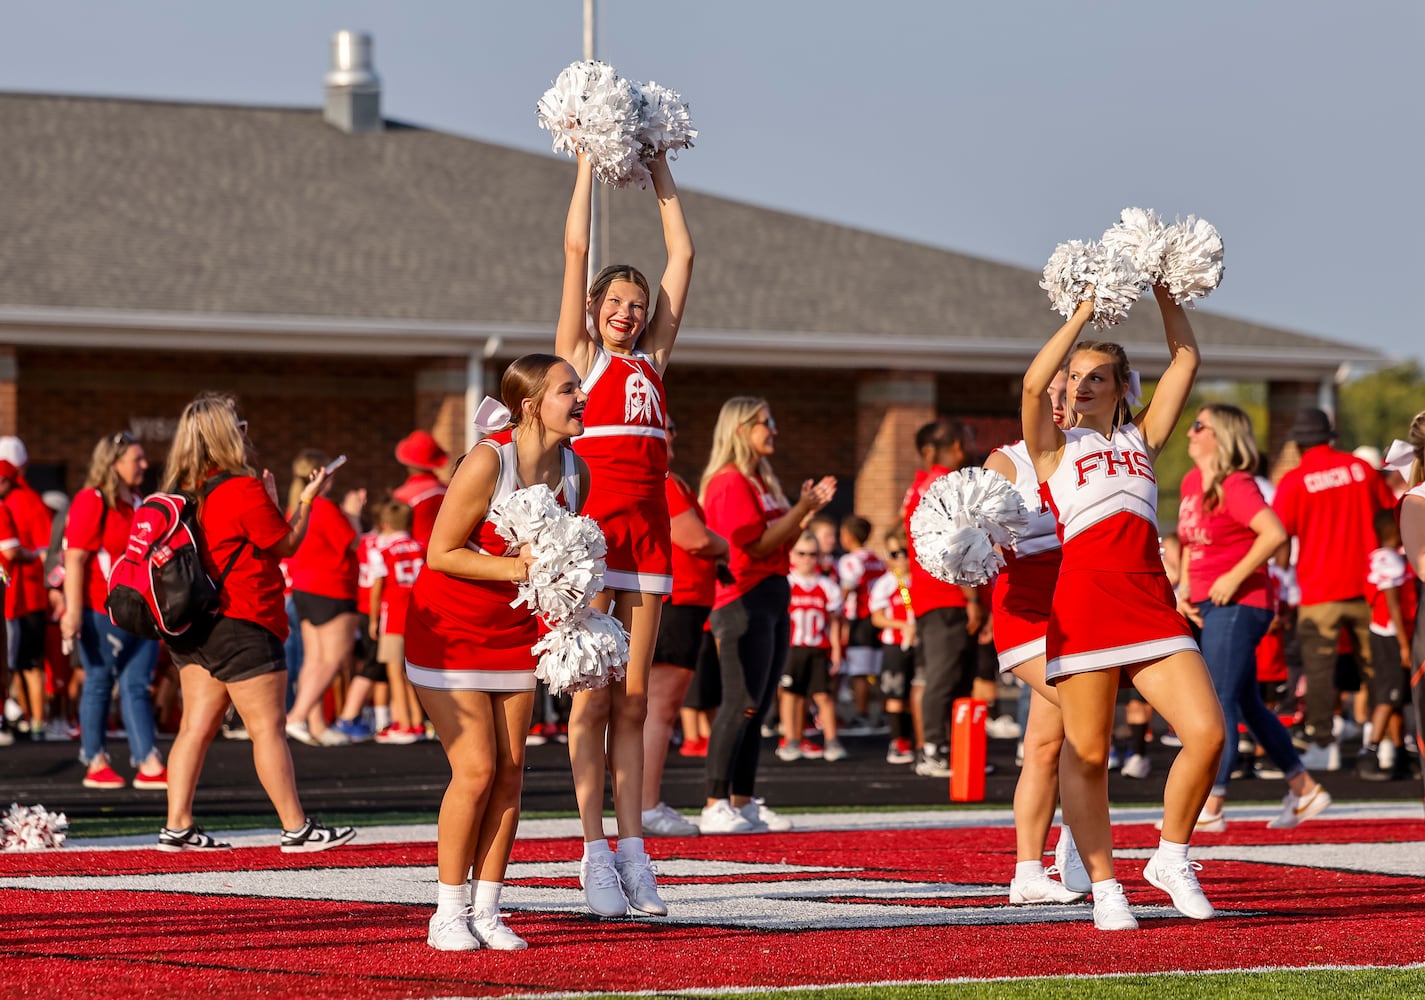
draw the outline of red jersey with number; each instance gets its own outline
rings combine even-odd
[[[849,622],[869,617],[869,590],[874,581],[886,572],[886,566],[879,556],[866,547],[842,556],[836,565],[839,578],[845,598],[844,615]]]
[[[218,484],[203,500],[199,509],[200,551],[206,572],[216,582],[231,560],[231,566],[220,588],[220,611],[224,616],[256,623],[285,641],[291,628],[286,610],[281,559],[269,549],[290,534],[290,526],[257,477],[234,476]]]
[[[329,498],[319,496],[313,500],[307,531],[297,551],[287,562],[293,590],[338,600],[355,600],[357,596],[357,569],[355,547],[357,532],[341,508]]]
[[[357,563],[357,611],[364,616],[369,616],[371,609],[370,598],[373,581],[380,573],[381,560],[379,537],[375,531],[362,534],[358,542],[356,553]]]
[[[108,594],[108,576],[113,566],[122,555],[127,545],[130,526],[135,511],[141,500],[136,496],[132,505],[119,501],[117,507],[108,509],[102,494],[97,488],[82,489],[73,497],[68,512],[64,535],[64,548],[81,550],[91,554],[85,563],[83,588],[85,608],[103,612]]]
[[[790,646],[830,650],[831,646],[830,627],[842,606],[841,591],[831,579],[823,575],[805,576],[793,573],[787,575],[790,586],[789,612],[790,616]]]
[[[588,464],[595,490],[607,490],[631,496],[660,496],[668,470],[665,391],[661,378],[650,357],[638,351],[618,355],[598,346],[592,365],[580,384],[588,396],[583,417],[585,432],[574,441],[575,450]]]
[[[716,586],[716,567],[715,560],[691,553],[674,544],[672,548],[673,588],[671,595],[666,599],[670,604],[709,607],[714,601]],[[670,521],[689,510],[706,524],[706,516],[691,487],[677,475],[669,474],[665,481],[665,491]]]
[[[911,584],[910,588],[914,610],[918,616],[937,608],[967,607],[968,600],[960,587],[940,580],[922,568],[915,554],[915,545],[910,528],[910,520],[924,495],[935,480],[951,472],[950,468],[937,465],[928,470],[918,470],[903,503],[903,519],[906,532]]]
[[[1384,636],[1396,636],[1396,630],[1390,614],[1386,591],[1397,589],[1407,637],[1413,634],[1418,601],[1415,575],[1404,555],[1403,550],[1381,547],[1371,552],[1365,595],[1372,611],[1370,630]]]
[[[6,594],[5,617],[12,620],[33,612],[48,610],[48,598],[45,578],[43,554],[50,543],[53,513],[40,496],[22,477],[15,484],[2,503],[13,517],[20,545],[40,554],[41,558],[13,566],[11,570],[11,584]]]
[[[380,602],[380,633],[390,635],[404,635],[407,609],[412,588],[424,563],[424,547],[407,533],[403,532],[384,540],[380,550],[380,570],[377,575],[383,580]]]
[[[909,594],[909,578],[901,579],[891,570],[876,579],[872,585],[868,597],[868,610],[873,613],[879,611],[892,621],[899,622],[909,622],[912,616],[904,598]],[[903,638],[902,630],[894,628],[885,628],[880,631],[879,636],[882,643],[888,645],[901,645]]]

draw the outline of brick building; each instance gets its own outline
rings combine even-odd
[[[289,458],[308,445],[351,456],[342,482],[379,492],[402,479],[391,449],[412,427],[426,427],[453,450],[470,444],[469,412],[511,358],[552,347],[562,268],[561,234],[574,172],[569,162],[375,118],[372,131],[351,131],[354,115],[327,111],[0,93],[0,175],[5,193],[0,268],[0,432],[25,438],[37,486],[78,487],[95,440],[124,428],[141,438],[155,467],[161,465],[178,411],[200,389],[236,392],[256,443],[285,490]],[[782,427],[776,464],[784,483],[832,472],[845,484],[837,506],[889,522],[915,466],[912,433],[939,411],[973,423],[981,450],[1018,437],[1018,377],[1058,321],[1028,270],[701,194],[683,192],[698,255],[690,305],[666,383],[680,433],[678,468],[695,480],[721,400],[738,393],[766,395]],[[1201,312],[1194,316],[1207,377],[1267,382],[1275,446],[1299,405],[1330,400],[1333,374],[1343,362],[1371,367],[1385,360],[1374,351]],[[662,252],[652,192],[614,191],[607,212],[613,254],[658,275]],[[1158,374],[1165,357],[1151,297],[1115,333],[1147,378]]]

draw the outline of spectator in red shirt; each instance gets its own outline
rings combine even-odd
[[[790,824],[753,798],[760,745],[760,725],[771,704],[787,655],[790,633],[788,566],[790,549],[800,535],[804,520],[834,499],[836,478],[804,481],[797,503],[789,503],[769,463],[776,446],[777,426],[765,399],[735,396],[724,403],[715,426],[712,452],[702,477],[701,494],[709,529],[728,539],[731,582],[717,584],[709,623],[718,645],[724,697],[712,729],[707,758],[707,798],[699,826],[704,833],[738,833],[790,828]]]
[[[665,481],[672,542],[673,592],[664,599],[649,681],[648,710],[644,730],[644,763],[641,825],[646,836],[697,836],[699,829],[662,800],[661,785],[672,729],[694,675],[715,591],[717,564],[728,556],[728,541],[708,529],[694,490],[680,476],[670,471]],[[673,459],[677,432],[674,420],[667,420],[667,442],[669,461]],[[696,734],[684,732],[685,742]]]
[[[113,770],[104,746],[112,688],[117,681],[132,764],[139,769],[133,786],[142,789],[165,789],[167,777],[157,750],[151,688],[158,650],[156,641],[135,636],[112,624],[105,609],[108,577],[113,561],[121,557],[127,545],[130,523],[141,498],[138,492],[148,466],[142,445],[123,432],[101,439],[94,449],[85,485],[72,499],[65,528],[65,608],[61,622],[62,637],[77,647],[86,675],[80,704],[81,758],[87,765],[85,787],[111,789],[124,788],[125,780]]]
[[[378,531],[370,597],[371,634],[377,637],[376,661],[383,666],[390,691],[391,724],[376,737],[378,742],[408,744],[424,738],[424,713],[414,689],[405,674],[405,634],[406,614],[415,581],[424,563],[425,548],[411,536],[412,508],[396,499],[380,506],[378,513]]]
[[[1377,510],[1394,507],[1394,498],[1382,479],[1369,464],[1329,445],[1335,436],[1329,417],[1321,409],[1305,408],[1299,412],[1290,434],[1301,450],[1301,463],[1279,482],[1273,506],[1289,537],[1298,538],[1297,579],[1301,594],[1297,631],[1306,683],[1305,732],[1310,745],[1303,760],[1308,769],[1337,770],[1340,766],[1339,744],[1334,739],[1332,726],[1336,702],[1334,682],[1339,632],[1349,630],[1363,679],[1372,680],[1369,632],[1371,614],[1365,596],[1369,557],[1376,545],[1373,522]]]
[[[977,589],[942,582],[921,568],[909,529],[911,517],[933,481],[965,465],[971,445],[966,428],[960,422],[943,418],[920,427],[914,442],[923,463],[903,501],[903,519],[909,541],[910,592],[916,621],[918,648],[917,677],[911,687],[920,689],[923,746],[915,767],[917,775],[945,778],[949,776],[949,712],[954,698],[970,694],[975,675],[977,651],[973,640],[986,620]]]
[[[292,761],[285,736],[286,656],[282,645],[289,628],[279,561],[296,550],[308,528],[313,501],[327,482],[320,466],[302,489],[289,523],[277,506],[275,480],[268,470],[259,479],[250,463],[245,421],[238,420],[235,402],[229,396],[203,395],[188,405],[181,416],[168,459],[164,488],[198,494],[201,553],[208,575],[221,580],[219,617],[201,626],[195,643],[170,644],[179,672],[184,708],[180,728],[171,750],[167,821],[158,838],[158,849],[171,852],[228,849],[193,823],[193,799],[206,752],[232,703],[250,736],[256,772],[282,823],[281,850],[288,853],[321,851],[347,842],[356,834],[351,828],[329,828],[305,814],[299,799]]]
[[[0,461],[6,467],[0,489],[4,489],[3,504],[13,520],[17,544],[9,551],[11,580],[6,592],[5,609],[8,663],[23,679],[23,693],[29,713],[31,739],[40,739],[48,735],[68,737],[56,728],[47,734],[44,664],[44,648],[49,606],[43,560],[52,530],[52,513],[36,491],[24,480],[23,469],[28,456],[20,439],[10,437],[2,454],[14,457]]]
[[[448,455],[427,431],[417,429],[401,440],[395,448],[395,459],[406,467],[407,478],[393,493],[393,498],[412,508],[411,536],[424,548],[428,546],[433,525],[447,490],[446,485],[436,476],[436,471],[448,463]]]

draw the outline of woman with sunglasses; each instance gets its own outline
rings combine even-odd
[[[1100,931],[1138,928],[1113,867],[1107,772],[1117,692],[1123,682],[1131,683],[1174,729],[1183,743],[1166,781],[1162,839],[1143,870],[1146,881],[1169,894],[1175,907],[1190,918],[1205,919],[1215,914],[1195,876],[1200,866],[1188,858],[1188,844],[1217,769],[1224,742],[1223,718],[1212,683],[1187,623],[1180,614],[1160,556],[1153,463],[1179,420],[1199,368],[1199,351],[1185,311],[1162,286],[1154,286],[1170,359],[1149,404],[1135,416],[1128,400],[1133,377],[1124,348],[1112,342],[1075,343],[1093,313],[1093,301],[1084,300],[1035,357],[1022,382],[1022,416],[1025,444],[1059,525],[1063,555],[1046,632],[1046,680],[1056,686],[1066,733],[1059,774],[1063,808],[1091,882],[1094,924]],[[1047,391],[1065,362],[1077,426],[1063,430],[1055,424]]]
[[[133,788],[159,790],[167,788],[167,771],[158,752],[151,687],[158,654],[158,642],[133,635],[110,622],[106,609],[108,573],[126,549],[132,517],[142,500],[140,491],[148,465],[142,445],[125,432],[101,439],[95,447],[84,486],[71,500],[64,533],[65,609],[60,622],[62,640],[76,647],[86,675],[79,708],[81,731],[81,760],[87,764],[84,787],[103,789],[125,788],[126,780],[115,771],[104,746],[110,711],[111,692],[117,683],[132,765],[137,768]]]
[[[1282,813],[1267,825],[1285,829],[1318,815],[1332,803],[1331,795],[1310,777],[1278,716],[1263,703],[1257,679],[1256,649],[1275,617],[1275,597],[1266,564],[1288,539],[1284,527],[1262,495],[1254,477],[1259,457],[1250,417],[1236,406],[1217,403],[1204,406],[1188,429],[1188,452],[1195,465],[1182,479],[1177,536],[1182,543],[1185,584],[1180,585],[1178,609],[1201,629],[1200,646],[1222,707],[1226,732],[1234,736],[1222,757],[1211,792],[1194,828],[1201,832],[1223,832],[1226,827],[1223,809],[1236,755],[1235,738],[1239,721],[1244,722],[1283,774],[1290,789]]]
[[[771,466],[778,430],[765,399],[735,396],[724,403],[715,425],[711,454],[701,480],[700,494],[710,528],[728,540],[731,582],[718,581],[709,620],[718,648],[724,697],[711,731],[706,767],[707,797],[699,825],[703,833],[746,833],[790,825],[753,798],[760,747],[760,725],[770,705],[788,653],[790,633],[788,565],[790,549],[801,534],[803,521],[834,499],[837,479],[805,480],[797,502],[790,504]]]
[[[284,827],[278,845],[283,853],[319,852],[338,846],[356,836],[352,827],[330,828],[306,814],[299,800],[294,770],[284,728],[287,668],[283,643],[289,627],[279,560],[295,552],[307,534],[313,501],[326,485],[326,470],[317,468],[300,491],[289,519],[277,507],[275,479],[265,469],[260,478],[253,468],[245,421],[238,421],[234,399],[220,394],[204,394],[188,404],[180,417],[167,463],[163,488],[197,496],[201,554],[206,571],[212,579],[221,579],[219,615],[191,640],[170,644],[178,667],[185,711],[171,751],[167,822],[159,835],[158,848],[169,853],[228,849],[194,823],[193,800],[206,753],[230,704],[235,708],[251,740],[255,770]]]
[[[630,264],[608,265],[587,285],[593,172],[590,160],[581,151],[564,236],[565,267],[555,352],[574,367],[588,396],[584,431],[576,446],[598,485],[584,513],[598,522],[607,537],[606,588],[596,606],[616,616],[630,634],[626,678],[603,689],[574,694],[568,744],[585,845],[580,871],[588,905],[597,915],[622,916],[630,905],[644,912],[666,914],[666,906],[657,895],[643,845],[644,734],[650,673],[664,594],[672,590],[670,521],[664,492],[667,470],[665,374],[683,316],[692,274],[694,247],[666,158],[661,153],[648,164],[657,200],[667,258],[654,303],[647,278]],[[606,772],[611,773],[620,880],[608,877],[615,866],[602,824]]]
[[[1031,519],[1013,548],[1004,552],[1005,563],[993,591],[994,640],[1001,672],[1011,674],[1026,685],[1024,696],[1030,698],[1030,709],[1023,737],[1023,763],[1013,798],[1018,860],[1009,895],[1011,904],[1078,902],[1089,892],[1087,877],[1074,846],[1070,826],[1061,826],[1054,869],[1044,870],[1042,859],[1059,798],[1059,758],[1064,739],[1064,725],[1055,688],[1046,681],[1045,638],[1061,561],[1061,547],[1054,514],[1040,497],[1039,480],[1025,443],[1020,441],[992,452],[984,467],[1006,477],[1023,497]],[[1068,420],[1067,373],[1061,370],[1050,383],[1047,398],[1054,426],[1063,428]]]
[[[728,556],[727,540],[709,530],[695,492],[683,478],[670,470],[665,485],[672,541],[673,591],[664,600],[648,688],[648,714],[644,729],[643,832],[664,836],[697,836],[699,829],[662,800],[661,783],[673,728],[694,675],[705,634],[705,625],[713,602],[718,564]],[[673,419],[667,422],[668,454],[672,462],[677,432]]]

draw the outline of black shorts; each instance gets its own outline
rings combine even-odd
[[[44,652],[47,624],[46,611],[39,610],[24,615],[7,623],[18,631],[16,662],[11,666],[18,672],[44,669]]]
[[[861,647],[880,648],[880,630],[872,623],[872,619],[868,616],[850,622],[848,647]]]
[[[882,644],[882,662],[879,682],[883,698],[887,700],[906,700],[909,696],[911,679],[915,672],[915,660],[914,651],[902,648],[900,644]]]
[[[780,680],[780,688],[794,695],[802,696],[828,693],[830,659],[828,649],[794,646],[789,649],[785,665]]]
[[[360,664],[367,664],[373,662],[379,662],[378,647],[378,638],[371,630],[369,619],[363,618],[358,624],[356,634],[357,638],[353,650],[354,659]]]
[[[715,640],[710,632],[704,631],[701,636],[693,678],[684,700],[684,707],[695,710],[711,711],[718,708],[722,701],[721,669]]]
[[[976,665],[975,676],[976,680],[997,681],[1000,673],[997,653],[993,643],[980,643],[976,639]]]
[[[227,685],[266,674],[287,671],[286,658],[282,640],[265,628],[247,620],[220,617],[206,629],[206,636],[196,648],[179,650],[170,645],[174,662],[181,665],[196,664],[206,669],[217,680]]]
[[[1395,708],[1402,708],[1408,700],[1409,680],[1405,667],[1400,664],[1399,642],[1395,636],[1381,636],[1372,631],[1370,635],[1371,657],[1373,666],[1372,699],[1375,705],[1385,704]]]
[[[300,620],[316,626],[325,625],[342,614],[356,614],[356,603],[354,599],[343,599],[326,597],[305,592],[292,590],[292,598]]]
[[[691,670],[695,670],[704,634],[704,627],[710,611],[709,606],[687,605],[664,603],[662,610],[653,659],[654,663],[669,664]]]

